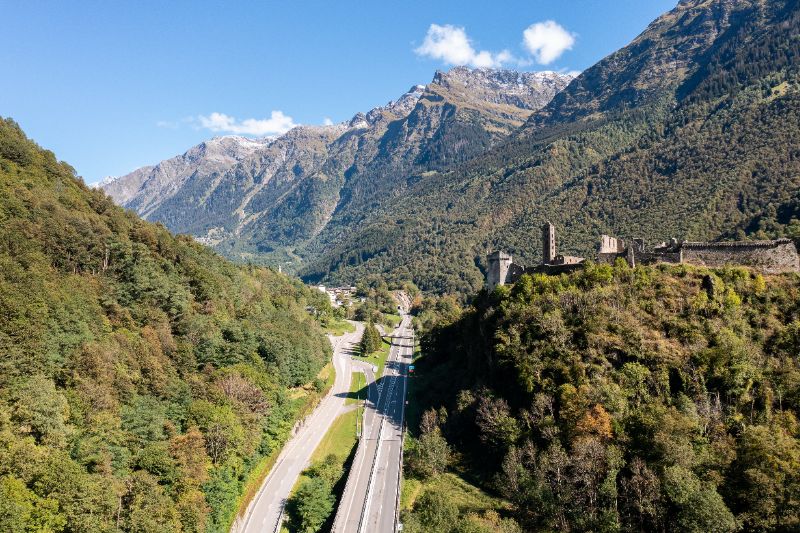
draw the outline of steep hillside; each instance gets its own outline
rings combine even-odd
[[[427,306],[421,314],[423,355],[416,363],[412,402],[414,407],[406,464],[406,483],[426,483],[449,470],[512,502],[511,514],[524,531],[725,532],[741,531],[788,532],[800,529],[800,368],[796,362],[800,347],[800,279],[796,274],[764,277],[743,269],[710,270],[683,266],[630,268],[623,262],[616,266],[594,266],[567,276],[524,276],[511,288],[503,286],[490,295],[482,293],[461,317],[454,318],[447,305]],[[451,502],[423,498],[402,518],[407,531],[454,531],[455,518],[472,510]],[[450,511],[455,515],[449,523],[436,522]]]
[[[136,171],[102,186],[119,204],[129,207],[148,220],[163,222],[172,231],[191,234],[232,258],[297,266],[296,250],[311,256],[353,229],[374,208],[403,195],[422,173],[449,167],[486,151],[524,123],[532,111],[540,108],[571,80],[570,76],[550,72],[526,73],[480,69],[472,70],[461,67],[438,73],[428,86],[415,86],[399,99],[365,114],[359,113],[348,122],[332,126],[299,127],[276,139],[249,140],[239,137],[216,138],[189,150],[186,154]]]
[[[674,237],[702,240],[730,236],[737,228],[750,233],[793,235],[797,227],[795,206],[800,170],[800,76],[800,8],[796,0],[686,0],[654,22],[629,45],[583,72],[507,141],[459,167],[423,175],[403,197],[371,212],[360,228],[312,257],[302,272],[309,279],[349,280],[371,272],[399,279],[413,278],[424,290],[469,294],[481,287],[483,258],[488,251],[502,247],[528,265],[540,260],[539,225],[548,218],[558,227],[562,251],[593,256],[600,232],[659,241]]]
[[[289,389],[313,381],[330,354],[330,346],[306,308],[310,304],[324,311],[328,299],[270,270],[237,267],[187,237],[174,237],[160,225],[148,223],[114,205],[104,192],[87,188],[70,167],[28,140],[13,120],[0,120],[0,446],[0,531],[224,531],[232,518],[243,482],[256,463],[283,443],[302,403]]]

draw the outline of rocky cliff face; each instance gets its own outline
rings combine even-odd
[[[437,71],[430,88],[438,87],[453,95],[457,95],[464,100],[476,103],[508,105],[521,110],[533,111],[543,107],[570,82],[573,76],[550,71],[534,72],[522,72],[511,70],[479,69],[471,69],[464,67],[456,67],[447,72]],[[520,116],[525,115],[524,111],[519,113]]]
[[[503,139],[572,80],[571,76],[551,72],[531,73],[458,67],[448,72],[437,72],[431,84],[414,86],[398,99],[364,113],[358,113],[349,121],[331,126],[300,126],[277,138],[253,139],[235,136],[218,137],[190,149],[184,154],[138,170],[100,186],[118,203],[132,209],[148,220],[160,221],[173,231],[188,233],[234,258],[277,262],[296,261],[293,251],[302,245],[310,251],[316,247],[312,240],[334,220],[329,237],[333,239],[363,218],[363,210],[401,193],[423,173],[432,169],[440,169],[474,157]]]

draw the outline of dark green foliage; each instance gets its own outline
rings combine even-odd
[[[516,520],[528,531],[736,531],[740,526],[749,531],[789,532],[800,528],[800,462],[800,371],[797,360],[800,278],[796,274],[765,277],[745,269],[708,270],[683,266],[632,268],[589,265],[583,272],[559,276],[523,276],[512,288],[502,287],[490,296],[483,292],[456,322],[445,319],[422,333],[423,358],[418,361],[414,394],[425,415],[409,424],[423,437],[439,429],[456,452],[458,468],[514,503]],[[709,275],[715,281],[711,295],[702,280]],[[414,475],[415,457],[412,450],[407,464]]]
[[[441,431],[441,426],[446,420],[440,420],[435,410],[431,409],[423,414],[420,424],[420,434],[418,438],[410,441],[409,448],[405,461],[409,470],[417,477],[426,478],[444,472],[449,466],[451,450]]]
[[[373,353],[380,349],[382,342],[382,337],[372,322],[369,322],[365,327],[362,337],[359,343],[360,353],[365,356]]]
[[[330,347],[306,307],[331,312],[325,297],[272,271],[233,265],[186,237],[177,237],[116,207],[102,192],[85,187],[70,167],[29,141],[12,120],[0,120],[0,419],[0,531],[228,531],[243,483],[255,462],[281,445],[287,436],[299,406],[287,399],[286,388],[312,381],[330,354]]]
[[[459,509],[446,495],[429,491],[422,496],[417,504],[417,510],[411,518],[408,524],[404,524],[404,529],[408,528],[410,532],[426,532],[430,531],[445,532],[453,532],[458,521],[459,517]]]
[[[333,511],[335,500],[330,483],[323,477],[316,476],[303,481],[287,504],[287,510],[293,523],[293,530],[304,533],[317,533]]]

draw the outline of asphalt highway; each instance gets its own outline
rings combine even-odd
[[[410,318],[406,315],[392,334],[393,341],[383,375],[376,384],[370,384],[369,397],[365,411],[364,430],[337,513],[334,529],[335,533],[388,533],[395,531],[395,519],[397,510],[401,463],[402,431],[405,403],[407,370],[413,353],[413,334],[410,324]]]

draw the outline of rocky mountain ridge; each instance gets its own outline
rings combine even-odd
[[[500,141],[571,81],[571,76],[552,72],[532,73],[458,67],[446,72],[437,72],[431,84],[414,86],[397,99],[336,125],[296,127],[278,138],[254,139],[238,136],[218,137],[191,148],[185,154],[139,169],[101,186],[119,204],[132,209],[148,220],[163,222],[171,230],[189,234],[237,259],[297,262],[293,251],[321,232],[334,216],[352,217],[372,201],[402,192],[415,173],[444,167],[474,156]]]

